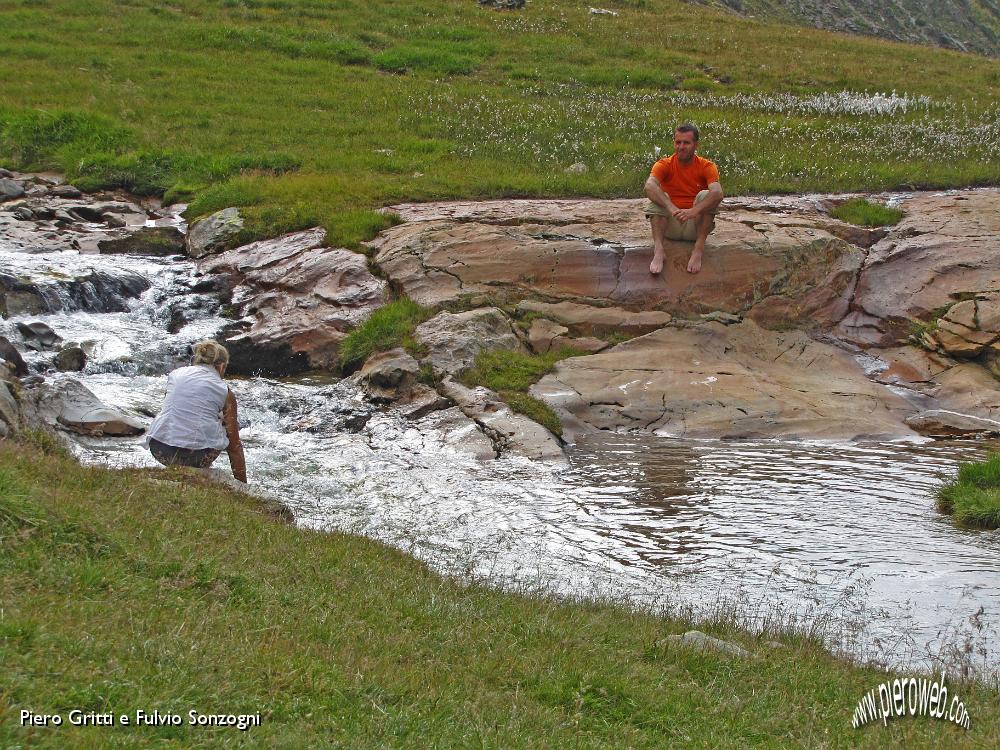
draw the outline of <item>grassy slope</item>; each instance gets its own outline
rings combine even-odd
[[[519,12],[496,12],[462,0],[409,3],[309,0],[184,0],[166,5],[148,0],[1,0],[0,124],[34,109],[100,114],[130,129],[131,143],[109,147],[115,153],[137,149],[185,155],[164,168],[173,195],[200,194],[191,211],[195,215],[232,204],[257,205],[252,232],[261,235],[321,222],[335,241],[353,245],[385,224],[368,209],[402,200],[523,195],[635,195],[647,171],[653,144],[667,145],[672,122],[690,116],[705,126],[704,151],[722,164],[728,192],[876,189],[901,186],[1000,183],[1000,116],[983,109],[1000,94],[1000,74],[994,61],[963,54],[749,21],[671,0],[614,3],[618,18],[595,16],[576,1],[536,0]],[[842,91],[904,91],[932,96],[940,107],[896,117],[811,113],[704,96],[805,94]],[[27,165],[107,172],[107,158],[72,150],[37,157]],[[302,169],[285,175],[232,176],[206,192],[204,186],[240,166],[298,164]],[[17,137],[0,138],[0,158],[10,165],[18,151]],[[585,175],[566,175],[563,168],[579,160],[591,166]],[[694,98],[668,99],[672,90],[687,92]],[[220,168],[232,154],[248,157]]]
[[[737,660],[655,645],[665,634],[685,630],[685,624],[596,604],[574,604],[508,595],[438,577],[411,559],[364,539],[305,531],[277,522],[254,501],[218,488],[76,466],[73,461],[0,442],[0,656],[4,677],[0,695],[0,747],[391,747],[840,748],[844,747],[985,748],[1000,732],[1000,698],[972,687],[956,686],[974,720],[969,733],[932,720],[904,720],[854,731],[849,724],[856,701],[886,675],[843,665],[811,643],[793,640],[776,651],[747,636],[735,636],[761,657]],[[229,729],[149,728],[19,728],[16,711],[24,707],[40,712],[145,710],[263,712],[263,726],[245,734]]]

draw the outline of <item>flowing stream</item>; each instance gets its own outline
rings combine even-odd
[[[933,492],[961,461],[980,458],[1000,445],[968,440],[863,444],[694,441],[609,435],[589,438],[570,448],[571,469],[559,471],[516,458],[482,462],[453,450],[393,412],[367,406],[350,383],[314,376],[285,381],[262,379],[230,380],[239,402],[252,487],[283,500],[302,525],[364,534],[406,550],[448,574],[473,577],[513,589],[615,599],[668,611],[733,617],[750,628],[796,623],[826,637],[834,647],[899,666],[935,658],[997,674],[997,623],[1000,619],[1000,533],[959,530],[934,510]],[[193,266],[187,261],[60,252],[31,255],[3,248],[0,241],[0,271],[49,285],[67,308],[66,279],[93,270],[141,275],[153,285],[124,312],[98,313],[69,309],[20,319],[45,321],[67,341],[82,341],[91,357],[80,379],[105,402],[150,417],[160,407],[168,371],[184,361],[188,344],[213,334],[222,323],[216,302],[190,293]],[[138,439],[74,438],[80,459],[117,467],[156,465]],[[183,299],[190,321],[171,335],[167,329],[171,304]],[[23,349],[14,319],[0,323],[0,331]],[[371,415],[363,425],[346,423],[343,415],[352,408]],[[29,362],[49,361],[52,353],[28,353]]]

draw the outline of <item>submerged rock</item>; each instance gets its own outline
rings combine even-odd
[[[78,271],[76,276],[65,274],[56,274],[31,280],[22,280],[0,268],[0,311],[7,317],[43,314],[63,310],[81,310],[89,312],[122,312],[128,309],[130,300],[138,297],[151,286],[150,281],[139,274],[119,269],[112,271],[97,269]]]
[[[452,407],[427,414],[413,423],[420,432],[425,444],[434,444],[440,447],[445,447],[457,452],[468,454],[481,461],[493,460],[497,455],[493,443],[481,430],[478,424],[457,407]]]
[[[922,434],[937,437],[969,436],[978,435],[1000,435],[1000,421],[944,410],[928,410],[911,416],[906,419],[906,423],[915,430]]]

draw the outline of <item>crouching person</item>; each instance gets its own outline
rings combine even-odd
[[[223,450],[227,450],[234,478],[247,483],[245,459],[239,432],[236,397],[223,381],[229,358],[226,348],[214,341],[206,340],[194,344],[192,365],[176,369],[168,375],[167,392],[161,412],[153,421],[147,433],[146,444],[156,460],[166,466],[185,466],[205,469],[210,467]]]

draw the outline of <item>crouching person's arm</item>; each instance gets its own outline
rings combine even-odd
[[[240,439],[236,398],[230,389],[223,412],[223,421],[229,442],[227,451],[234,477],[243,483],[247,483],[246,467],[243,447]]]

